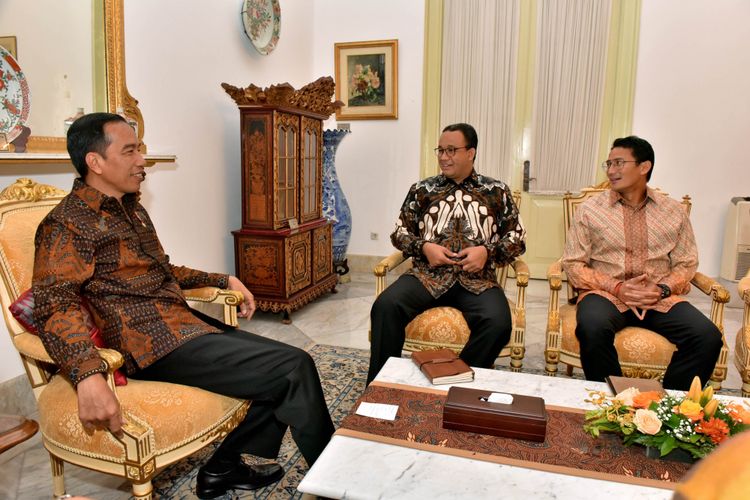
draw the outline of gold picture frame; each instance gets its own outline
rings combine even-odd
[[[1,46],[10,52],[14,59],[18,60],[17,49],[17,40],[16,36],[0,36],[0,46]]]
[[[334,44],[336,92],[336,98],[345,104],[336,111],[337,120],[355,120],[398,119],[398,40],[388,40],[338,43]]]

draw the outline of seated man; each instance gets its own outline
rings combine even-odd
[[[636,326],[655,331],[677,346],[663,380],[664,388],[688,390],[696,374],[704,384],[709,380],[722,348],[722,334],[711,321],[681,296],[688,293],[698,262],[696,243],[688,215],[682,204],[649,188],[647,184],[653,171],[654,151],[648,142],[638,137],[631,136],[615,140],[607,160],[602,166],[606,171],[611,189],[589,199],[578,208],[568,234],[562,264],[570,283],[581,292],[578,300],[576,335],[580,343],[581,362],[587,379],[601,381],[608,375],[622,375],[613,339],[616,332],[628,326]]]
[[[512,320],[507,300],[496,280],[494,266],[508,264],[525,251],[525,233],[509,188],[504,183],[478,174],[474,169],[478,140],[475,129],[471,125],[460,123],[444,127],[436,150],[442,174],[418,182],[411,187],[402,207],[391,241],[406,256],[412,258],[413,267],[378,296],[371,310],[372,339],[368,383],[372,381],[390,356],[399,357],[405,340],[405,328],[414,317],[427,309],[441,305],[455,307],[461,311],[471,331],[470,337],[460,356],[470,366],[491,367],[497,356],[510,339]]]
[[[245,296],[238,315],[250,319],[255,309],[254,297],[236,277],[203,272],[172,265],[163,250],[147,212],[138,202],[140,185],[146,177],[144,161],[135,132],[118,114],[92,113],[73,122],[66,140],[71,160],[80,176],[74,182],[72,190],[46,217],[37,229],[33,289],[36,304],[34,314],[45,348],[77,390],[79,418],[86,428],[106,428],[115,433],[121,433],[122,418],[119,403],[105,381],[106,366],[86,333],[80,302],[86,302],[109,347],[121,352],[129,377],[189,385],[233,397],[253,400],[245,419],[230,433],[198,473],[197,493],[200,498],[214,498],[233,488],[254,489],[277,481],[284,473],[279,465],[245,466],[240,459],[242,452],[275,459],[287,426],[309,465],[317,459],[334,430],[323,396],[318,374],[310,355],[299,349],[224,325],[189,308],[179,289],[214,285],[240,291]]]

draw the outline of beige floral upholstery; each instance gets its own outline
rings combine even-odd
[[[78,417],[76,393],[70,383],[56,372],[54,365],[38,337],[27,332],[10,314],[7,306],[31,286],[34,250],[34,235],[38,224],[66,193],[54,187],[35,183],[29,179],[20,179],[0,193],[0,303],[9,334],[20,356],[38,404],[42,441],[50,456],[52,468],[54,495],[64,495],[64,462],[123,477],[132,483],[133,497],[140,499],[152,498],[151,478],[162,468],[195,452],[231,431],[245,417],[249,402],[222,396],[198,389],[179,385],[130,379],[126,386],[115,387],[110,374],[122,365],[122,355],[110,349],[99,350],[110,371],[109,381],[121,404],[124,416],[123,437],[117,438],[107,431],[97,430],[89,433],[84,430]],[[235,306],[243,299],[238,292],[214,289],[199,290],[187,294],[190,300],[223,304],[223,318],[236,324]]]
[[[738,291],[740,296],[744,303],[743,321],[736,338],[734,359],[735,365],[739,372],[742,378],[742,397],[750,397],[750,269],[747,274],[738,284]]]
[[[443,348],[449,348],[459,354],[469,338],[470,330],[462,314],[458,309],[450,307],[436,307],[423,312],[411,321],[406,327],[404,349],[410,352]],[[515,371],[521,370],[525,353],[525,297],[529,274],[528,266],[522,259],[516,259],[511,265],[515,271],[517,292],[515,300],[509,299],[513,325],[510,341],[502,350],[498,357],[510,357],[510,368]],[[394,252],[379,263],[374,269],[376,280],[376,298],[387,286],[387,274],[399,266],[410,264],[410,259],[405,259],[401,252]],[[508,266],[496,269],[498,282],[504,290],[508,273]],[[520,208],[520,192],[514,192],[513,196],[515,204]]]
[[[572,374],[574,368],[581,368],[580,353],[580,346],[575,335],[576,321],[575,306],[569,304],[559,305],[559,293],[562,287],[563,273],[559,260],[550,266],[547,273],[550,289],[550,300],[545,350],[546,372],[550,375],[557,375],[558,363],[566,363],[568,376]],[[643,378],[662,378],[676,347],[660,335],[647,329],[628,327],[617,333],[615,337],[615,345],[624,376]],[[717,282],[697,272],[691,283],[697,288],[712,298],[711,320],[715,323],[721,332],[724,343],[710,382],[717,390],[727,375],[728,352],[726,341],[723,336],[723,308],[729,297],[728,291]],[[566,229],[570,226],[576,208],[588,198],[608,188],[607,182],[598,186],[584,189],[578,196],[567,192],[563,197],[564,209],[564,221]],[[575,302],[576,292],[568,285],[568,300]],[[685,196],[682,200],[689,213],[691,204],[689,196]]]

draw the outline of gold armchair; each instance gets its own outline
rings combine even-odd
[[[734,363],[740,374],[743,382],[741,391],[743,397],[750,397],[750,269],[747,273],[738,283],[738,290],[740,297],[744,303],[743,321],[736,338],[735,348]]]
[[[410,352],[443,348],[449,348],[459,354],[469,339],[470,330],[460,311],[452,307],[434,307],[415,317],[407,326],[405,331],[406,337],[403,349]],[[502,350],[498,357],[510,357],[510,368],[514,371],[521,371],[525,351],[525,299],[529,276],[528,265],[522,259],[516,259],[511,265],[515,271],[517,292],[515,301],[509,299],[513,326],[510,341]],[[408,260],[398,250],[375,265],[374,272],[376,279],[376,297],[387,288],[387,274]],[[508,275],[508,265],[496,269],[497,282],[504,290]],[[520,208],[520,193],[516,191],[512,194],[516,206]]]
[[[556,376],[559,362],[566,364],[568,376],[572,375],[574,368],[581,368],[580,345],[575,335],[576,321],[576,303],[577,293],[568,282],[567,289],[568,304],[559,305],[559,296],[563,279],[562,263],[558,260],[548,267],[547,276],[550,288],[545,354],[545,368],[547,375]],[[676,346],[657,333],[646,329],[635,327],[627,327],[615,335],[615,345],[624,376],[642,378],[662,378],[666,370]],[[722,333],[723,347],[710,381],[711,385],[718,390],[727,376],[728,352],[723,326],[724,305],[729,301],[729,292],[717,282],[697,271],[691,283],[712,299],[710,318]],[[570,227],[576,208],[590,197],[608,189],[608,182],[597,186],[583,189],[579,195],[567,193],[563,197],[564,211],[564,222],[566,230]],[[682,201],[689,215],[691,205],[690,196],[685,196]]]
[[[57,373],[54,364],[37,336],[26,331],[9,313],[7,306],[31,285],[35,230],[44,217],[66,193],[54,187],[40,184],[28,179],[20,179],[0,193],[0,301],[8,331],[23,363],[38,405],[42,441],[50,456],[52,470],[54,495],[65,495],[63,468],[65,462],[125,478],[132,483],[133,497],[140,499],[150,499],[152,495],[151,479],[161,469],[195,452],[231,431],[245,417],[249,402],[218,395],[199,389],[175,384],[130,380],[127,385],[115,387],[112,372],[123,364],[122,356],[114,350],[101,349],[100,353],[108,365],[110,386],[115,392],[120,402],[125,422],[121,439],[104,430],[86,432],[78,418],[76,393],[68,380]],[[223,304],[226,312],[224,318],[236,324],[235,306],[243,299],[238,292],[215,289],[198,289],[187,294],[190,299]]]

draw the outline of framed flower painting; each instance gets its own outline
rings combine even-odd
[[[336,98],[345,104],[336,112],[337,120],[397,119],[398,115],[397,85],[398,55],[398,40],[382,40],[378,41],[335,43],[335,62]]]

